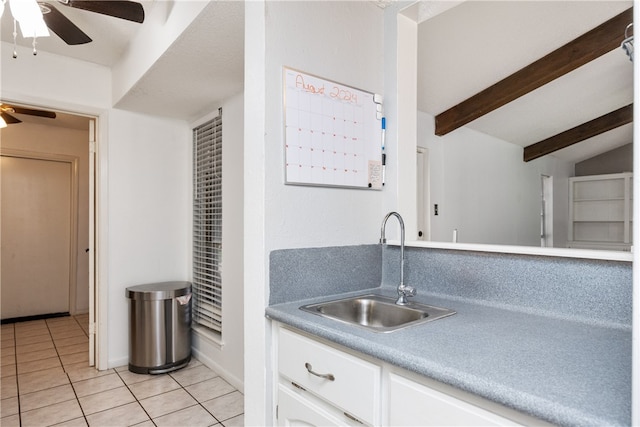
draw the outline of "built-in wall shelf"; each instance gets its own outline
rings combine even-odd
[[[568,247],[574,248],[616,250],[630,251],[632,243],[632,178],[633,174],[629,172],[614,174],[574,177],[569,179],[569,238]]]

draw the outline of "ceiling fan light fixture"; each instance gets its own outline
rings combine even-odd
[[[0,119],[0,129],[3,128],[7,127],[7,125],[5,121],[1,116]]]
[[[630,23],[625,30],[625,38],[621,44],[621,47],[625,53],[633,63],[634,60],[634,35],[629,36],[628,34],[629,30],[633,28],[633,23]]]
[[[17,58],[17,49],[18,23],[23,37],[33,37],[33,54],[36,55],[36,37],[48,37],[51,31],[69,45],[78,45],[88,43],[93,40],[52,4],[53,0],[46,1],[30,0],[0,0],[0,17],[6,5],[10,7],[14,25],[13,38],[14,45],[13,58]],[[144,6],[139,2],[131,0],[57,0],[57,4],[69,7],[138,23],[144,23]]]
[[[39,6],[35,0],[10,0],[10,6],[13,17],[19,23],[21,32],[24,38],[31,37],[45,37],[49,36],[49,32],[44,20]]]
[[[26,38],[31,37],[35,38],[40,37],[49,37],[49,32],[43,20],[37,21],[38,20],[30,22],[26,24],[20,23],[20,27],[23,37]]]
[[[38,4],[40,9],[43,16],[49,13],[51,13],[51,8],[45,3],[43,3],[39,2]]]

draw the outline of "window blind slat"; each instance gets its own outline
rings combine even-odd
[[[193,322],[201,326],[217,332],[222,332],[222,232],[222,118],[219,116],[193,130],[194,158],[193,243]]]

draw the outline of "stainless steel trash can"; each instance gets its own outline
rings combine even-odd
[[[129,287],[126,290],[126,296],[129,300],[129,370],[136,373],[149,374],[159,374],[179,369],[187,365],[191,357],[191,282],[174,281],[170,282],[153,283]]]

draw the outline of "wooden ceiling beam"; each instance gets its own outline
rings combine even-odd
[[[464,101],[437,115],[435,119],[435,135],[442,136],[534,90],[619,47],[624,38],[625,29],[629,23],[633,22],[633,7],[625,11],[529,65]]]
[[[534,144],[528,146],[524,148],[524,161],[527,162],[567,147],[587,139],[629,123],[633,122],[633,103],[602,116]]]

